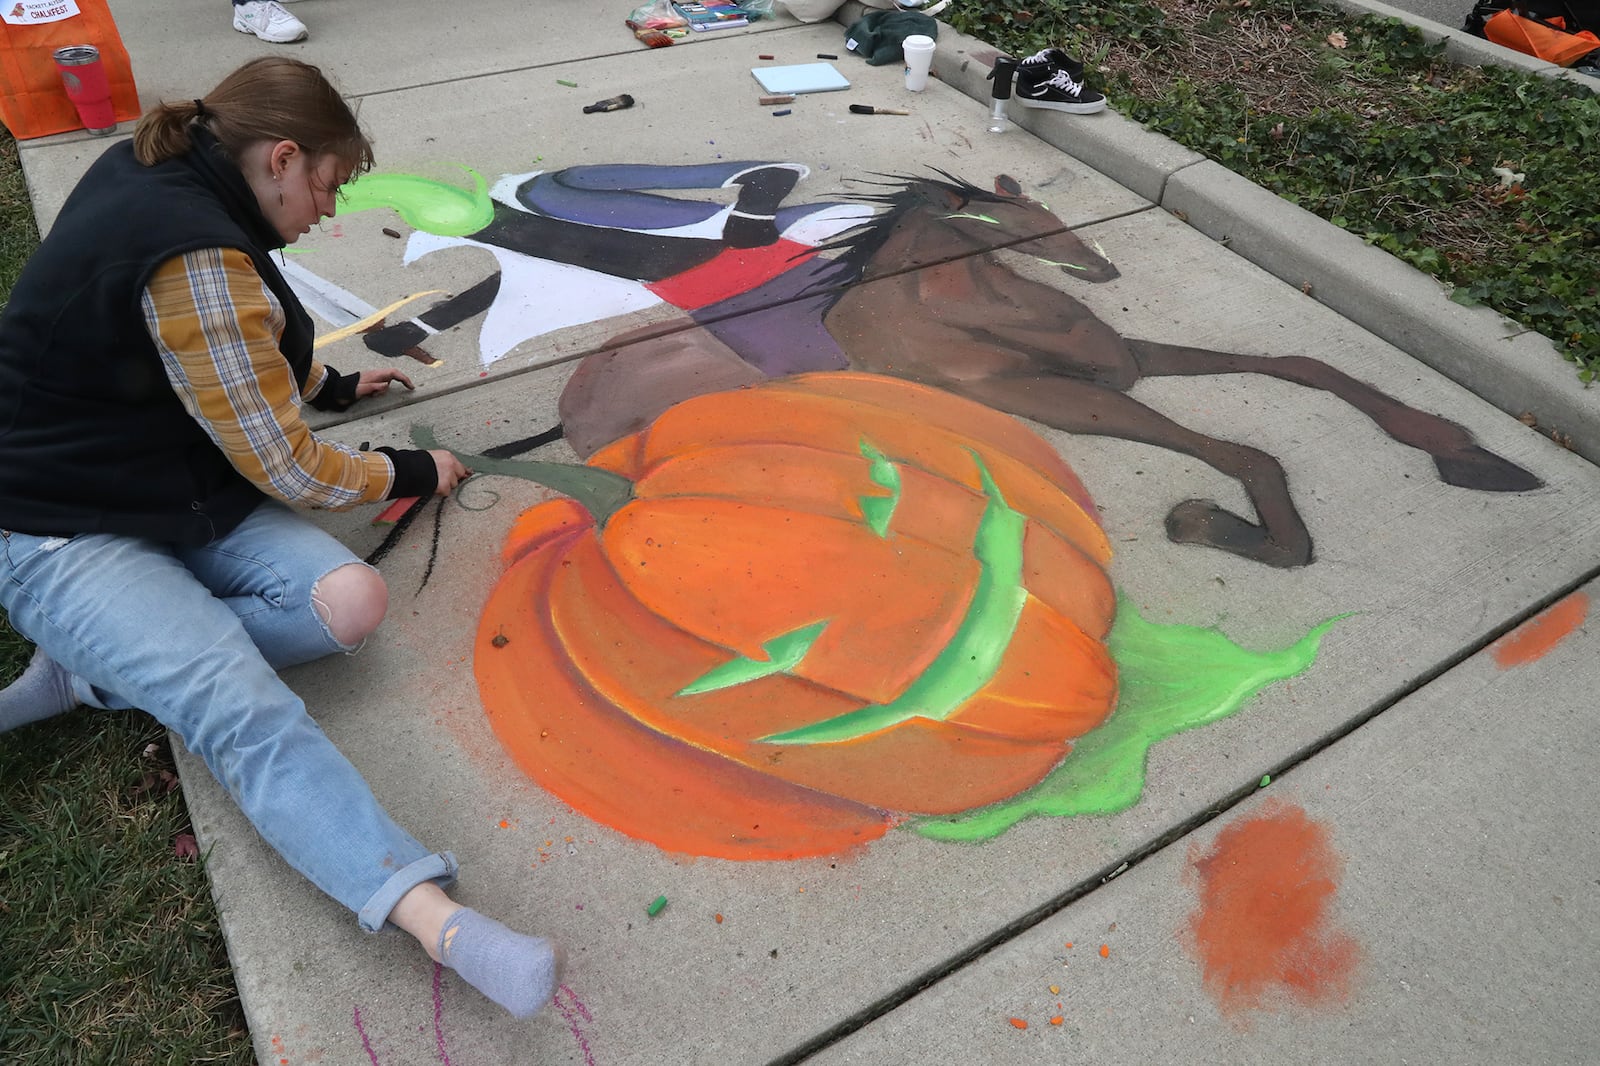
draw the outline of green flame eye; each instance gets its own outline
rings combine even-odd
[[[901,497],[901,481],[898,469],[887,457],[864,439],[860,442],[860,452],[871,461],[869,476],[874,483],[889,490],[890,496],[858,496],[858,504],[869,528],[880,538],[886,537],[892,517]]]
[[[1022,582],[1024,534],[1028,517],[1008,506],[980,456],[972,452],[988,502],[974,540],[973,553],[980,565],[980,575],[966,614],[955,634],[930,665],[900,696],[887,704],[870,706],[803,727],[759,739],[772,744],[823,744],[853,740],[917,717],[940,721],[947,719],[994,677],[1011,642],[1028,594]]]
[[[767,655],[765,662],[741,656],[711,669],[677,692],[675,696],[688,696],[732,687],[791,670],[801,662],[828,623],[824,621],[794,630],[763,643],[762,648]]]

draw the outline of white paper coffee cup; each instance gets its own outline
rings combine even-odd
[[[931,37],[919,34],[907,36],[902,44],[905,60],[905,83],[908,90],[921,92],[926,88],[935,48],[935,40]]]

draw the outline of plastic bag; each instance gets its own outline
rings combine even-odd
[[[626,22],[635,29],[668,30],[679,29],[687,33],[688,21],[677,13],[669,0],[653,0],[648,4],[634,9]]]
[[[1566,30],[1561,19],[1549,21],[1526,18],[1510,10],[1502,10],[1485,21],[1485,37],[1493,42],[1564,67],[1571,66],[1600,49],[1600,37],[1589,31],[1574,33]]]

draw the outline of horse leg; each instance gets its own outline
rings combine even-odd
[[[943,387],[992,407],[1072,433],[1102,435],[1159,446],[1194,457],[1240,482],[1261,522],[1255,524],[1209,500],[1188,499],[1172,508],[1165,521],[1168,537],[1175,542],[1206,545],[1273,566],[1286,568],[1308,564],[1312,559],[1312,539],[1290,496],[1286,474],[1278,461],[1266,453],[1250,447],[1205,436],[1184,427],[1126,395],[1086,381],[1049,375],[1041,376],[997,376],[939,382]]]
[[[432,336],[488,309],[498,292],[501,280],[500,271],[495,271],[489,277],[458,294],[442,301],[414,319],[365,333],[364,342],[371,351],[390,357],[405,355]]]
[[[1142,372],[1147,376],[1208,375],[1228,373],[1259,373],[1332,393],[1366,415],[1393,440],[1429,453],[1444,483],[1483,491],[1516,492],[1539,488],[1544,483],[1533,474],[1477,445],[1471,433],[1456,423],[1409,406],[1321,361],[1301,356],[1254,356],[1131,339],[1126,342]]]

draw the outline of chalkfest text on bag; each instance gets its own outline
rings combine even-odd
[[[0,0],[0,20],[12,25],[32,25],[62,21],[79,15],[80,11],[76,0]]]

